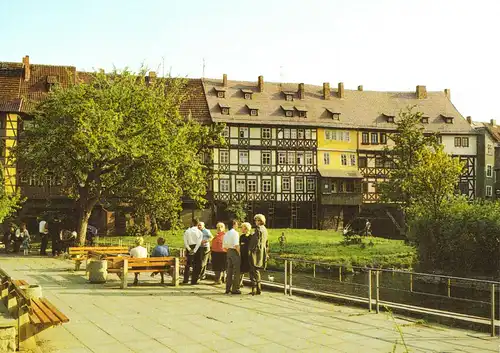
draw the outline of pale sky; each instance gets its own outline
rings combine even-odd
[[[205,58],[205,77],[220,78],[226,72],[229,79],[256,81],[259,74],[267,81],[302,82],[312,84],[329,82],[333,88],[341,80],[347,89],[354,89],[362,83],[365,90],[401,91],[414,90],[416,85],[426,85],[428,90],[435,91],[450,87],[452,100],[462,114],[479,121],[500,120],[497,87],[500,83],[500,0],[323,0],[242,0],[186,0],[182,1],[126,0],[0,0],[0,61],[19,61],[28,54],[32,63],[45,64],[72,65],[78,69],[90,71],[94,68],[130,67],[136,70],[143,62],[161,75],[164,60],[165,71],[177,76],[201,77]]]

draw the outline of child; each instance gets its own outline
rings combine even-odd
[[[20,227],[16,232],[15,238],[21,241],[22,241],[22,245],[24,253],[24,255],[28,255],[29,254],[30,244],[30,236],[25,223],[22,223]]]

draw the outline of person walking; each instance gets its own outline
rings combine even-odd
[[[20,250],[22,244],[24,255],[27,255],[29,252],[30,237],[29,233],[27,229],[26,223],[21,223],[20,228],[16,230],[15,234],[14,243],[15,251],[17,254]]]
[[[224,223],[219,222],[216,226],[217,233],[215,237],[212,242],[211,254],[212,268],[215,274],[215,285],[221,284],[224,279],[224,273],[226,269],[227,253],[223,246],[223,240],[225,233],[225,227]]]
[[[241,263],[240,254],[239,235],[236,229],[238,228],[238,221],[234,220],[232,222],[232,229],[227,232],[224,236],[223,241],[223,246],[227,251],[227,270],[226,289],[225,293],[228,294],[231,292],[233,294],[241,294],[241,291],[239,290],[240,276],[240,267]]]
[[[239,239],[241,264],[240,265],[240,288],[244,287],[243,286],[243,278],[245,273],[249,273],[249,248],[248,246],[249,242],[249,238],[251,230],[251,224],[247,222],[243,222],[241,226],[241,230],[242,234],[241,234]]]
[[[60,220],[56,218],[53,222],[51,222],[52,226],[50,228],[51,243],[52,251],[52,256],[57,256],[60,252],[59,246],[61,241],[61,239],[62,225]]]
[[[4,223],[4,228],[5,226],[4,233],[4,241],[3,239],[5,246],[5,253],[9,253],[11,241],[13,241],[13,240],[15,236],[16,229],[15,225],[11,222],[7,223]]]
[[[41,240],[40,251],[40,255],[47,255],[46,251],[49,239],[48,223],[47,223],[43,217],[39,223],[39,235]]]
[[[198,281],[201,270],[201,257],[202,253],[200,250],[200,248],[203,236],[202,232],[198,229],[198,225],[199,221],[197,219],[193,219],[192,223],[192,227],[188,228],[184,233],[184,244],[187,251],[186,263],[184,271],[184,277],[183,284],[189,283],[190,269],[193,266],[193,270],[191,280],[191,284],[194,285],[198,284]]]
[[[258,213],[254,218],[256,226],[255,230],[249,240],[249,265],[250,279],[252,283],[252,295],[261,295],[261,279],[260,270],[266,268],[269,251],[268,246],[268,233],[265,224],[266,220],[264,215]]]
[[[205,274],[208,261],[210,257],[210,242],[212,241],[213,237],[210,230],[206,229],[204,222],[198,222],[198,229],[202,232],[203,236],[200,249],[201,253],[201,264],[200,279],[203,280],[206,278],[206,274]]]
[[[170,253],[169,248],[165,243],[165,239],[161,237],[157,238],[157,247],[156,245],[152,252],[151,257],[166,257],[170,256]],[[164,284],[164,272],[159,272],[160,273],[161,277],[161,284]],[[150,277],[154,277],[158,272],[153,272]]]
[[[26,225],[25,223],[21,223],[20,228],[18,228],[15,232],[13,242],[14,249],[14,253],[19,253],[25,237],[29,237],[29,233],[27,230]]]

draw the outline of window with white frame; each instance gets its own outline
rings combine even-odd
[[[242,164],[247,164],[249,163],[249,159],[248,158],[249,156],[249,152],[247,151],[239,151],[239,163]]]
[[[469,138],[467,137],[463,137],[462,140],[462,147],[469,147]]]
[[[341,154],[341,165],[343,166],[347,166],[347,155],[345,154]]]
[[[304,180],[301,178],[296,178],[295,181],[295,190],[296,192],[300,192],[304,191]]]
[[[239,130],[239,137],[242,138],[248,138],[249,136],[249,131],[248,127],[240,127]]]
[[[282,165],[286,164],[286,152],[278,152],[278,164]]]
[[[492,195],[492,186],[488,186],[490,185],[486,186],[486,196],[491,197]]]
[[[297,138],[300,139],[304,139],[304,129],[298,129],[297,132]]]
[[[284,129],[283,134],[285,139],[290,139],[290,129]]]
[[[246,192],[246,184],[245,180],[236,180],[236,192]]]
[[[230,192],[230,180],[228,179],[221,179],[220,182],[220,191],[223,192]]]
[[[288,177],[282,177],[282,191],[290,191],[290,178]]]
[[[297,139],[297,130],[295,129],[291,129],[290,134],[291,139]]]
[[[305,164],[308,165],[313,165],[313,153],[309,151],[305,153]]]
[[[287,154],[287,164],[290,165],[294,165],[295,159],[295,153],[292,151],[288,151]]]
[[[306,129],[305,132],[305,139],[311,139],[311,131],[310,129]]]
[[[331,130],[325,130],[325,140],[329,140],[333,139],[331,137]]]
[[[225,137],[229,137],[230,135],[230,130],[229,126],[225,126],[222,132],[222,136]]]
[[[487,154],[489,155],[493,155],[493,146],[492,144],[488,144],[487,147]]]
[[[229,162],[229,151],[227,150],[220,150],[220,159],[219,157],[220,164],[228,164]]]
[[[271,192],[272,190],[272,181],[267,179],[263,179],[265,180],[262,180],[262,192]]]
[[[491,178],[492,176],[493,178],[493,169],[492,165],[487,165],[486,170],[486,176]]]
[[[297,165],[303,165],[304,163],[304,152],[296,152],[296,159]]]
[[[350,157],[350,165],[352,166],[356,166],[356,156],[355,154],[351,154]]]
[[[262,131],[262,138],[265,139],[270,139],[271,137],[271,128],[263,128]]]
[[[256,180],[248,180],[247,183],[247,192],[249,193],[253,193],[257,192],[257,184]]]
[[[324,151],[323,156],[324,161],[323,161],[325,165],[329,165],[330,163],[330,154],[329,152],[325,152]]]
[[[271,165],[271,152],[262,152],[262,165]]]
[[[307,183],[306,185],[307,191],[315,191],[315,179],[313,178],[307,178]]]

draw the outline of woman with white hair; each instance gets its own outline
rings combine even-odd
[[[241,223],[241,234],[239,239],[240,247],[240,255],[241,259],[240,270],[240,288],[244,287],[243,286],[243,278],[245,273],[249,273],[249,250],[248,246],[249,242],[249,238],[251,233],[251,224],[247,222]]]
[[[147,249],[142,245],[144,245],[144,241],[143,237],[140,237],[136,238],[135,243],[136,247],[132,248],[129,253],[132,258],[147,258],[148,254],[147,253]],[[137,285],[138,283],[139,272],[135,272],[134,275],[134,285]]]
[[[249,240],[249,267],[250,279],[252,283],[252,295],[261,295],[261,279],[260,270],[266,268],[267,262],[267,258],[269,253],[268,234],[265,224],[266,221],[265,216],[261,214],[257,214],[254,218],[256,228]]]

